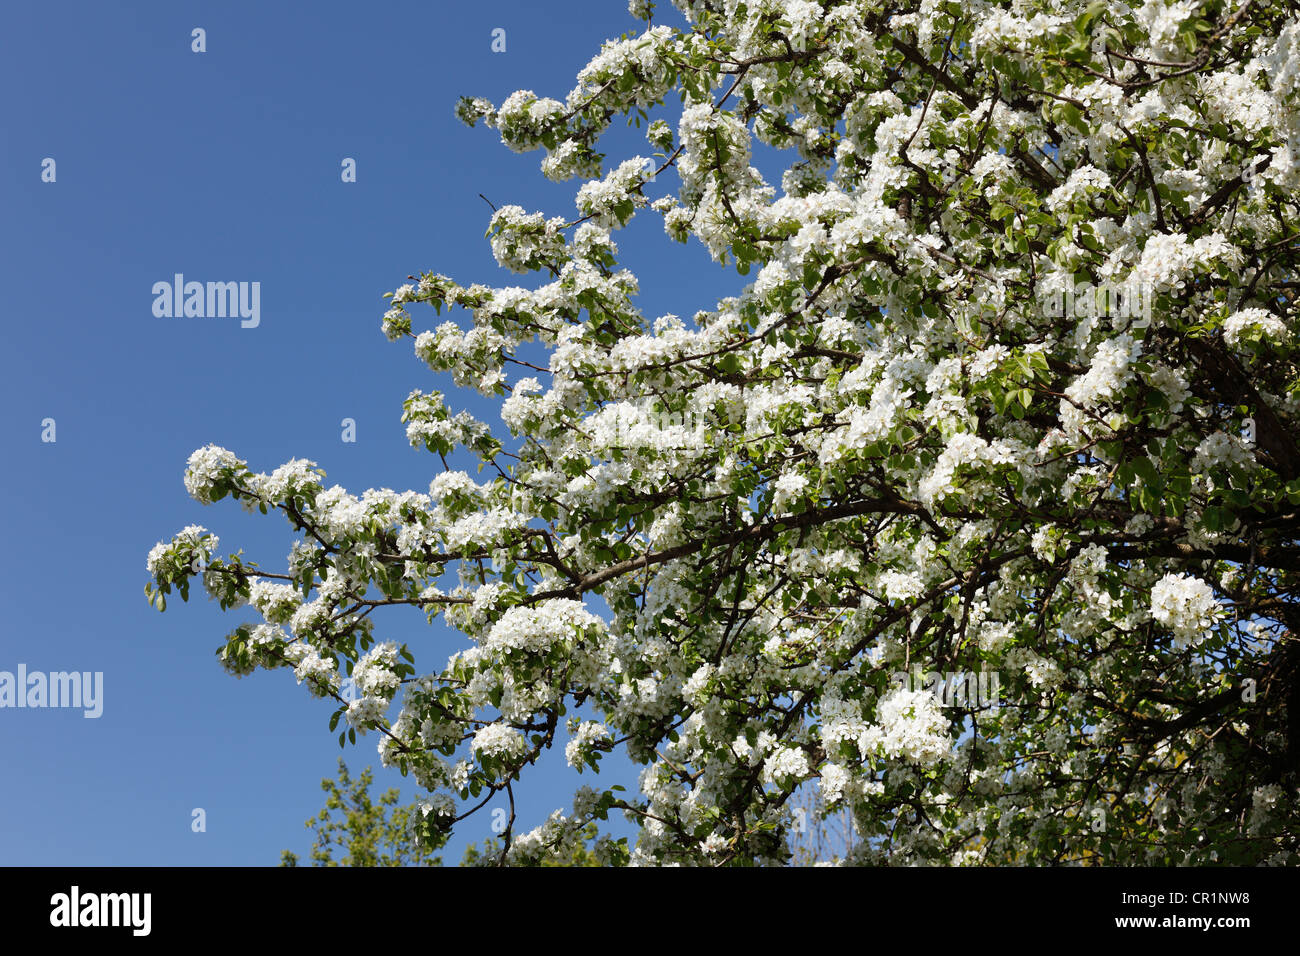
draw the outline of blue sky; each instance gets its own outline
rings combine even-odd
[[[286,847],[305,855],[311,839],[302,822],[321,807],[320,778],[334,774],[340,749],[326,725],[331,709],[279,670],[236,680],[220,670],[213,651],[249,611],[223,613],[200,592],[160,615],[145,603],[145,556],[154,543],[195,522],[221,535],[221,554],[239,548],[269,570],[281,570],[293,538],[282,518],[247,514],[229,501],[205,508],[187,497],[181,479],[188,454],[210,441],[229,448],[260,472],[305,456],[355,494],[369,487],[426,490],[437,460],[408,446],[400,420],[402,401],[412,389],[440,389],[488,421],[500,421],[488,403],[464,396],[379,332],[385,293],[424,269],[497,286],[537,282],[499,270],[483,237],[492,201],[574,218],[575,183],[549,184],[537,168],[541,153],[513,155],[492,131],[460,125],[451,112],[460,94],[500,100],[520,87],[562,99],[602,41],[637,26],[620,0],[459,4],[412,2],[286,4],[245,2],[11,3],[0,16],[3,137],[0,141],[0,260],[7,306],[0,398],[3,449],[0,671],[103,671],[104,708],[98,720],[67,709],[0,709],[0,864],[273,865]],[[739,290],[743,280],[713,264],[701,244],[675,245],[651,215],[615,237],[642,284],[641,308],[649,318],[670,311],[688,316]],[[257,328],[241,328],[239,319],[155,318],[151,288],[179,272],[191,280],[260,282],[261,318]],[[377,637],[408,642],[423,670],[436,669],[466,639],[413,613],[378,618]],[[517,789],[525,829],[568,802],[577,779],[558,758]],[[341,752],[355,771],[374,765],[377,790],[405,781],[378,766],[373,734]],[[652,153],[638,130],[616,129],[607,150],[612,158]],[[491,833],[485,812],[447,848],[447,861]],[[340,182],[343,158],[356,159],[357,183]],[[357,443],[341,442],[343,418],[356,420]],[[205,29],[207,52],[191,52],[193,28]],[[492,30],[506,30],[506,53],[491,52]],[[206,811],[206,833],[191,832],[193,808]],[[56,160],[56,182],[40,181],[46,157]],[[55,419],[56,442],[41,441],[44,419]]]

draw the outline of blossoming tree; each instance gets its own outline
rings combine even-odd
[[[213,445],[193,453],[184,480],[195,499],[283,513],[299,535],[283,572],[217,554],[216,535],[192,526],[150,553],[148,597],[159,606],[196,576],[225,609],[250,604],[263,620],[234,629],[219,653],[230,672],[289,666],[312,693],[339,701],[330,729],[378,736],[380,757],[428,790],[421,832],[434,848],[478,806],[514,795],[548,747],[588,770],[617,748],[643,767],[638,792],[588,785],[536,831],[505,830],[502,862],[527,863],[580,842],[588,824],[622,812],[641,827],[632,843],[603,839],[595,851],[612,864],[787,862],[796,793],[809,786],[857,825],[850,863],[1295,863],[1300,857],[1300,462],[1295,300],[1300,178],[1300,29],[1293,4],[1210,0],[1078,3],[1073,0],[675,0],[680,27],[654,23],[653,3],[631,2],[645,29],[604,45],[563,101],[519,91],[500,104],[464,98],[459,117],[494,128],[513,151],[543,150],[546,177],[578,181],[575,218],[504,207],[491,216],[491,246],[501,267],[537,277],[528,288],[466,284],[432,271],[394,291],[382,331],[457,384],[500,398],[500,428],[416,390],[404,404],[409,440],[440,458],[471,451],[487,479],[448,469],[424,493],[328,488],[314,463],[295,459],[265,474]],[[639,280],[619,264],[614,234],[635,216],[655,214],[671,240],[702,243],[715,260],[752,279],[742,292],[687,317],[643,315],[631,301]],[[464,632],[468,649],[430,663],[383,636],[383,607],[413,604]],[[906,677],[916,670],[1000,675],[1000,696],[957,704]],[[612,120],[646,120],[647,155],[609,158],[598,150]],[[778,184],[755,168],[755,140],[786,161]]]

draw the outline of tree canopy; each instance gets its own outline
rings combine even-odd
[[[352,775],[341,757],[338,762],[338,779],[322,778],[321,788],[327,795],[325,807],[315,816],[305,822],[314,835],[311,857],[313,866],[390,867],[413,865],[441,865],[441,858],[430,853],[425,845],[413,837],[414,825],[419,816],[419,808],[412,806],[399,806],[400,790],[392,787],[380,795],[377,803],[371,798],[372,770],[367,766],[357,778]],[[286,848],[281,855],[281,867],[298,866],[298,856]],[[343,851],[341,858],[335,858],[335,851]]]
[[[370,793],[374,773],[368,766],[355,778],[340,757],[337,779],[323,778],[320,786],[327,796],[325,808],[305,822],[314,835],[310,857],[313,867],[373,867],[442,866],[442,857],[430,854],[415,825],[422,817],[421,805],[399,805],[400,791],[394,787],[383,792],[376,803]],[[459,866],[492,866],[499,863],[505,848],[500,840],[488,837],[481,845],[471,844],[466,847]],[[535,862],[544,867],[580,866],[585,867],[602,865],[584,843],[567,846],[567,857],[550,853]],[[300,858],[288,848],[281,852],[280,867],[297,867]],[[589,823],[583,835],[587,842],[600,838],[596,823]],[[335,851],[343,851],[337,859]]]
[[[490,216],[490,246],[500,267],[534,278],[526,289],[426,273],[394,290],[381,330],[451,382],[499,400],[500,425],[417,389],[404,403],[407,437],[444,466],[426,490],[346,492],[301,458],[262,473],[223,447],[195,450],[184,475],[191,496],[284,515],[297,535],[284,570],[265,571],[193,525],[150,552],[148,597],[160,608],[196,576],[225,609],[250,604],[263,620],[235,627],[218,653],[231,673],[288,666],[311,693],[339,701],[330,730],[377,735],[380,758],[424,787],[422,835],[433,850],[474,810],[526,786],[530,767],[553,746],[580,770],[618,749],[643,767],[635,791],[592,784],[534,831],[502,833],[508,864],[567,855],[613,812],[637,822],[636,838],[592,843],[602,864],[778,864],[790,861],[796,794],[815,783],[827,812],[850,814],[857,832],[847,863],[1297,863],[1300,753],[1300,409],[1295,348],[1300,147],[1300,27],[1294,2],[1009,0],[675,0],[675,25],[655,22],[654,3],[632,0],[643,27],[603,46],[562,101],[520,90],[501,103],[462,98],[457,115],[495,130],[514,152],[541,151],[544,176],[579,183],[571,217],[505,205]],[[614,236],[636,216],[661,216],[667,241],[698,243],[749,284],[690,316],[644,316],[635,303],[641,279],[620,264]],[[466,647],[444,662],[384,638],[383,607],[415,605],[467,635]],[[610,125],[623,118],[645,130],[645,155],[605,156]],[[953,675],[997,678],[997,693],[952,694]],[[447,462],[479,461],[477,478]]]

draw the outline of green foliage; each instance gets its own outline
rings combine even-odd
[[[316,833],[310,857],[314,866],[386,867],[395,866],[443,866],[441,858],[426,851],[412,830],[412,823],[419,811],[415,806],[399,807],[400,791],[395,788],[385,791],[375,803],[369,794],[374,775],[368,766],[357,778],[352,776],[344,760],[340,757],[338,779],[322,779],[321,788],[327,794],[326,807],[304,824]],[[538,865],[546,867],[596,867],[602,865],[592,847],[598,836],[596,824],[591,822],[583,832],[583,843],[575,844],[567,857],[554,850],[545,853]],[[496,866],[503,850],[501,841],[494,837],[466,848],[460,866]],[[281,855],[280,867],[297,867],[299,856],[286,848]]]
[[[374,803],[369,792],[373,776],[369,766],[356,778],[352,777],[344,761],[340,757],[338,780],[322,779],[321,788],[327,795],[325,807],[305,824],[315,835],[311,855],[312,865],[319,866],[377,867],[382,866],[441,866],[441,858],[428,852],[413,835],[412,822],[417,811],[413,806],[399,807],[400,791],[395,788],[387,790]],[[282,853],[280,866],[297,866],[298,856],[286,849]]]

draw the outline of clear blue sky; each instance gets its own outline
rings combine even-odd
[[[281,517],[250,516],[228,501],[205,508],[187,497],[181,479],[188,454],[209,441],[228,447],[261,471],[306,456],[355,494],[369,487],[426,490],[437,461],[407,445],[400,419],[402,399],[414,388],[456,391],[379,331],[385,293],[424,269],[499,286],[537,281],[498,270],[484,238],[490,200],[572,217],[576,183],[549,184],[537,168],[541,153],[513,155],[493,131],[460,125],[451,110],[462,93],[499,101],[520,87],[562,99],[603,39],[637,27],[620,0],[566,0],[562,3],[139,2],[125,5],[54,2],[7,5],[0,17],[0,268],[6,301],[0,399],[3,456],[0,670],[104,672],[104,711],[97,721],[72,710],[0,710],[0,864],[169,865],[275,864],[281,849],[308,850],[304,820],[321,807],[320,778],[334,774],[340,749],[326,725],[332,707],[296,685],[290,672],[259,673],[237,682],[213,657],[223,635],[252,612],[223,613],[201,593],[159,615],[144,601],[145,557],[152,545],[190,523],[203,524],[270,570],[281,570],[293,536]],[[616,236],[627,262],[641,276],[643,312],[691,314],[738,290],[742,280],[711,263],[701,244],[671,244],[653,214]],[[261,326],[244,330],[237,319],[155,318],[151,287],[179,272],[196,281],[260,281]],[[413,613],[379,618],[377,636],[410,643],[423,670],[436,669],[466,639]],[[528,776],[519,792],[525,829],[568,802],[578,778],[559,764]],[[377,790],[405,781],[378,766],[373,734],[342,752],[354,770],[375,765]],[[491,835],[486,813],[444,853],[454,863],[465,843]],[[610,157],[653,152],[633,129]],[[358,182],[340,182],[342,158],[356,159]],[[207,53],[190,52],[194,27],[206,29]],[[357,443],[339,439],[345,416],[357,421]],[[206,810],[207,832],[191,832],[192,809]],[[57,182],[40,181],[44,158],[56,160]],[[57,442],[40,441],[45,418],[56,420]],[[496,27],[507,30],[505,54],[490,49]],[[496,412],[476,398],[467,407],[495,423]]]

